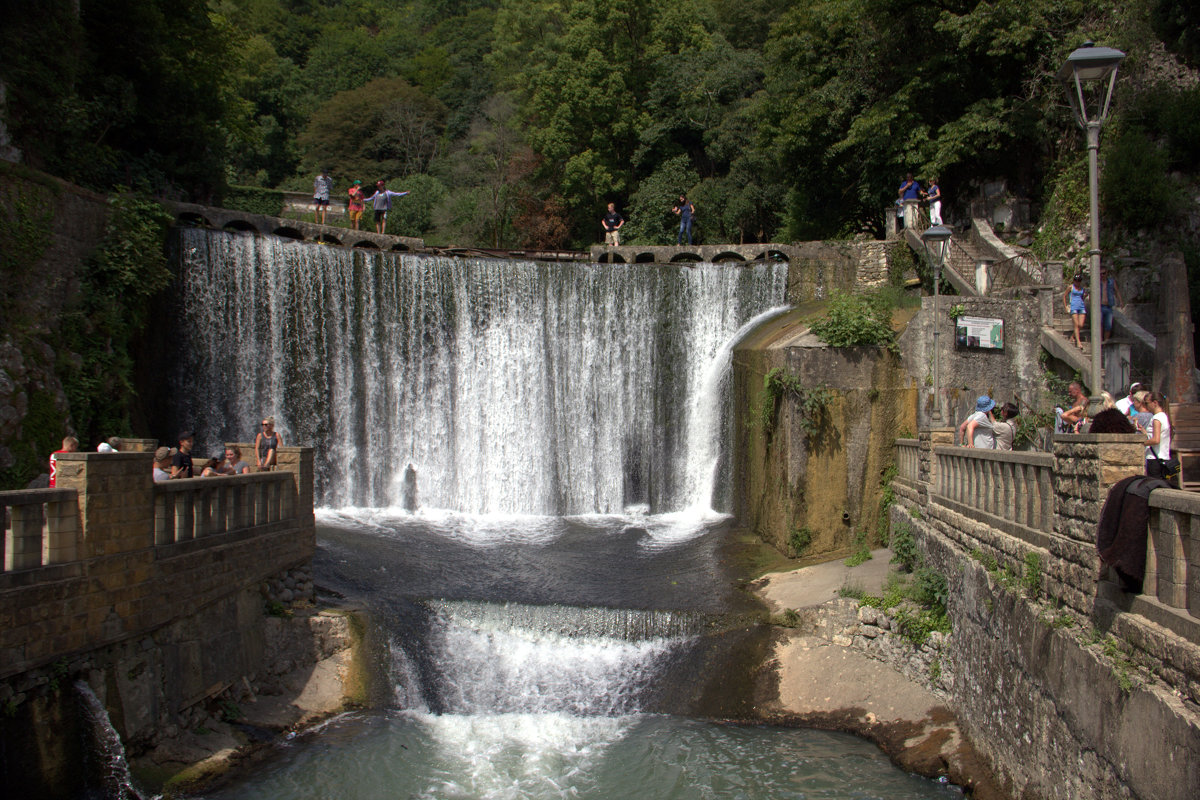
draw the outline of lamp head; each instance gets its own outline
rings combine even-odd
[[[921,237],[925,247],[926,255],[934,269],[940,271],[944,263],[947,242],[952,238],[952,232],[950,228],[940,224],[931,226],[922,233]]]
[[[1058,80],[1063,84],[1078,124],[1085,129],[1090,122],[1104,122],[1108,115],[1118,69],[1125,55],[1122,51],[1107,47],[1098,47],[1089,41],[1071,53],[1066,62],[1057,73]]]

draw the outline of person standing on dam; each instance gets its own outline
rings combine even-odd
[[[378,180],[376,186],[375,194],[365,200],[371,202],[375,217],[376,233],[385,234],[387,214],[391,209],[392,198],[398,198],[408,195],[409,191],[397,192],[391,191],[387,189],[383,180]]]
[[[673,207],[672,211],[680,218],[680,226],[677,238],[677,245],[681,245],[686,232],[686,236],[688,245],[692,245],[692,228],[695,211],[695,207],[693,203],[687,199],[686,194],[680,194],[678,202]]]
[[[605,232],[605,246],[620,247],[620,239],[619,230],[623,225],[625,221],[623,217],[615,210],[615,204],[611,202],[607,204],[607,212],[602,219],[602,226]]]

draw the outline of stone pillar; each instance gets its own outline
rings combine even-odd
[[[937,459],[933,452],[934,447],[949,446],[954,444],[955,429],[951,428],[923,429],[918,434],[918,479],[919,485],[918,492],[919,500],[922,505],[927,504],[929,492],[937,492]]]
[[[918,223],[920,202],[916,200],[907,200],[903,202],[904,216],[904,228],[911,229],[919,233],[921,232]]]
[[[1132,380],[1131,373],[1131,343],[1111,341],[1103,345],[1102,352],[1103,372],[1104,376],[1103,388],[1115,397],[1121,397],[1126,391]]]
[[[1181,253],[1173,252],[1163,260],[1159,307],[1160,328],[1157,334],[1153,383],[1155,390],[1163,393],[1171,404],[1182,402],[1195,402],[1197,398],[1196,383],[1194,377],[1195,357],[1193,343],[1193,326],[1190,310],[1186,267]]]
[[[1112,486],[1126,477],[1144,474],[1145,437],[1141,434],[1055,434],[1054,439],[1054,532],[1072,542],[1055,548],[1062,561],[1050,578],[1062,583],[1061,598],[1077,610],[1089,614],[1096,595],[1099,560],[1095,548],[1097,529],[1102,507]]]
[[[104,454],[85,452],[59,454],[56,487],[77,490],[81,525],[81,545],[79,557],[85,559],[144,550],[153,546],[153,454],[140,452]]]
[[[120,452],[142,452],[153,453],[159,445],[157,439],[120,437]]]
[[[893,204],[885,208],[885,239],[890,240],[897,238],[900,232],[900,226],[897,217],[897,206]]]
[[[994,262],[990,259],[978,259],[975,266],[975,282],[977,291],[984,296],[988,295],[990,284],[990,271],[991,267]]]
[[[314,497],[313,487],[314,475],[314,450],[310,447],[280,447],[277,452],[277,468],[281,471],[287,471],[294,475],[294,493],[285,503],[284,515],[289,517],[288,510],[294,509],[299,526],[312,528],[315,524],[313,511]],[[288,509],[287,502],[293,503]]]

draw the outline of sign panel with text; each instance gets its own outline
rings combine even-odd
[[[956,319],[956,333],[955,338],[956,346],[962,348],[995,349],[1004,349],[1004,323],[1002,319],[965,316],[961,316]]]

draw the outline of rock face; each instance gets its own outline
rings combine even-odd
[[[60,350],[62,320],[78,293],[78,275],[103,235],[109,211],[104,197],[31,170],[0,164],[0,288],[0,488],[20,488],[46,468],[44,461],[71,429],[67,400],[55,367],[76,357]]]

